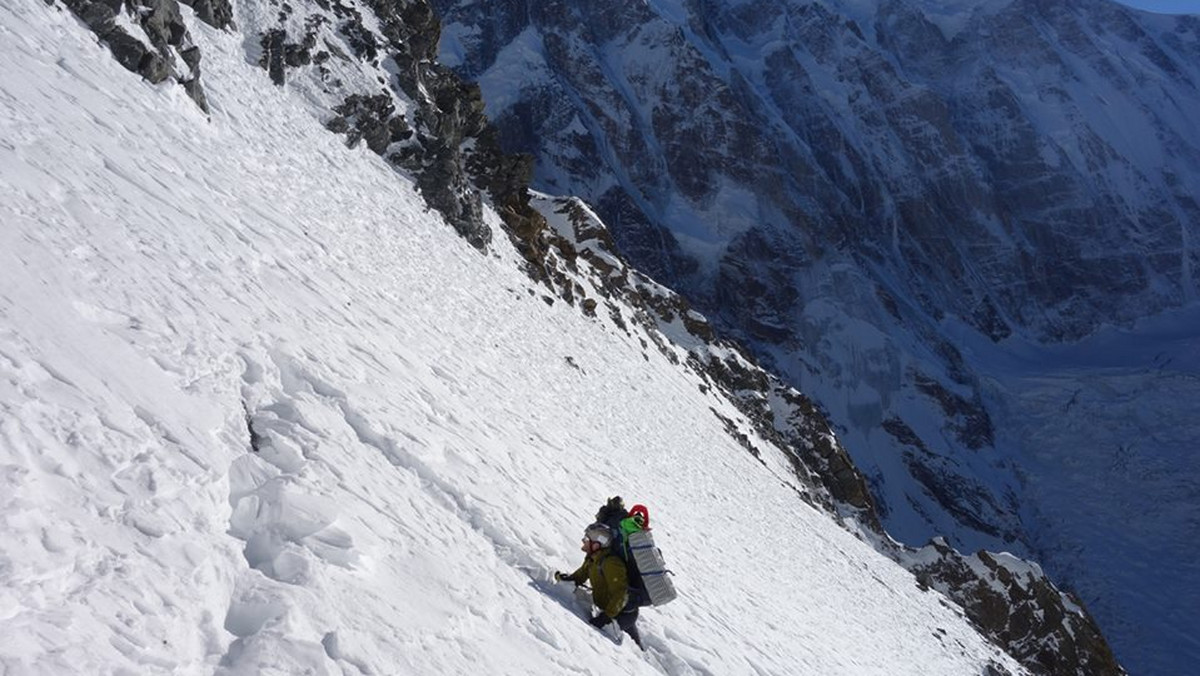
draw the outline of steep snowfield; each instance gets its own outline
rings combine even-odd
[[[653,673],[972,674],[992,662],[1020,672],[936,593],[919,591],[912,577],[802,502],[773,458],[760,464],[728,436],[710,407],[736,420],[734,409],[638,338],[558,302],[550,305],[520,272],[506,243],[481,256],[424,207],[409,182],[364,149],[347,150],[288,90],[268,86],[267,74],[246,62],[241,38],[189,22],[203,50],[211,121],[176,86],[153,87],[120,68],[71,15],[39,1],[0,5],[0,560],[0,671],[7,673]],[[608,640],[580,620],[570,591],[547,581],[550,571],[579,564],[578,535],[602,499],[615,493],[650,505],[659,540],[677,576],[680,601],[642,614],[649,655]]]

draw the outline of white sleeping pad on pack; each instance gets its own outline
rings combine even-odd
[[[628,550],[635,562],[651,603],[656,606],[661,606],[676,598],[677,593],[670,578],[660,551],[655,545],[652,534],[644,530],[631,533],[627,536]]]

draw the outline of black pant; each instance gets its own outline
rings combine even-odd
[[[631,598],[621,613],[617,616],[616,620],[620,629],[630,636],[638,647],[644,649],[636,623],[639,611],[638,605],[635,600]]]

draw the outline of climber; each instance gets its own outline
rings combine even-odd
[[[592,587],[592,602],[600,611],[588,621],[595,627],[602,629],[615,620],[621,630],[628,634],[640,649],[645,649],[636,624],[638,617],[638,605],[633,597],[629,594],[627,565],[620,556],[612,551],[613,533],[610,527],[602,523],[595,523],[586,528],[581,549],[587,554],[583,563],[574,573],[555,572],[555,581],[570,581],[579,586],[588,581]]]

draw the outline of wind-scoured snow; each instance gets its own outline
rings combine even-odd
[[[152,86],[121,68],[74,17],[56,6],[32,2],[0,5],[0,546],[0,671],[11,674],[112,673],[390,673],[975,674],[992,664],[1021,672],[937,593],[920,591],[911,576],[802,501],[789,479],[747,454],[712,413],[740,420],[733,406],[637,337],[560,302],[546,303],[505,242],[481,256],[426,207],[409,181],[364,148],[348,149],[306,107],[304,93],[271,86],[237,34],[212,31],[183,10],[203,54],[210,119],[177,86]],[[648,654],[615,643],[583,622],[568,588],[548,582],[551,571],[579,564],[578,537],[602,499],[617,493],[648,505],[681,598],[665,608],[642,611]]]

